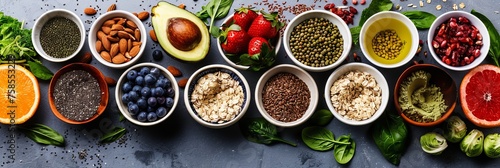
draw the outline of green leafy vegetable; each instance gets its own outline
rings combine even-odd
[[[240,122],[240,129],[242,133],[246,139],[252,142],[264,144],[270,144],[274,142],[280,142],[293,146],[298,146],[294,143],[290,142],[283,139],[278,136],[276,126],[273,125],[264,119],[262,118],[251,118],[253,119],[248,119]]]
[[[493,24],[487,17],[480,13],[474,10],[472,10],[471,13],[472,14],[479,18],[485,25],[488,31],[488,33],[490,37],[490,46],[489,51],[488,53],[495,63],[496,66],[500,66],[500,36],[497,30],[494,26]]]
[[[357,45],[359,41],[359,37],[360,33],[362,27],[360,26],[356,26],[351,28],[350,29],[350,30],[352,38],[354,44]]]
[[[44,66],[37,60],[33,61],[28,61],[28,64],[32,73],[34,74],[34,76],[38,77],[38,78],[43,80],[47,80],[51,79],[53,75],[51,71]]]
[[[463,120],[462,120],[457,116],[456,115],[449,117],[446,121],[446,122],[443,135],[446,139],[447,140],[453,143],[455,143],[459,142],[464,138],[467,133],[467,129],[466,125]]]
[[[126,129],[121,127],[115,127],[110,131],[108,132],[100,138],[99,142],[102,143],[111,143],[119,139],[124,135],[127,133]]]
[[[388,11],[392,9],[393,3],[390,1],[392,0],[373,0],[370,4],[368,8],[364,9],[361,14],[360,20],[358,25],[361,26],[363,25],[368,18],[377,13],[383,11]]]
[[[209,25],[211,35],[214,37],[218,37],[220,33],[220,29],[218,27],[214,26],[213,27],[214,20],[223,18],[227,16],[228,12],[229,12],[233,2],[233,0],[211,0],[209,3],[204,6],[202,6],[202,9],[198,12],[195,15],[199,18],[207,23],[208,23],[206,19],[211,18]]]
[[[434,155],[440,155],[448,146],[446,140],[443,136],[439,134],[434,132],[430,132],[425,134],[420,137],[420,142],[422,150],[427,153]]]
[[[325,109],[321,109],[321,110],[316,111],[307,122],[311,123],[315,125],[322,126],[328,125],[326,124],[330,123],[334,116],[333,115],[329,110]]]
[[[355,153],[355,150],[356,146],[354,140],[350,138],[350,135],[343,135],[339,137],[338,142],[342,142],[344,144],[338,143],[336,143],[334,147],[334,156],[336,161],[341,164],[345,164],[349,162],[353,157]]]
[[[353,158],[355,150],[355,145],[354,141],[350,137],[350,135],[344,135],[340,136],[336,141],[333,134],[333,133],[327,129],[322,127],[316,126],[310,126],[312,127],[307,127],[302,130],[302,139],[305,144],[310,148],[314,150],[321,151],[326,151],[334,148],[334,156],[337,162],[341,164],[345,164],[349,162]]]
[[[500,134],[498,133],[494,133],[487,135],[484,140],[484,152],[488,158],[500,158]]]
[[[468,157],[476,157],[480,155],[483,151],[484,133],[483,135],[482,131],[475,129],[473,129],[466,135],[462,141],[461,140],[460,147],[461,151],[465,153]]]
[[[32,124],[34,125],[30,125],[27,127],[19,127],[21,131],[22,132],[29,138],[38,143],[43,144],[49,145],[64,146],[65,142],[63,136],[61,136],[58,132],[47,126],[42,124]]]
[[[399,165],[401,156],[407,147],[408,132],[405,124],[401,117],[393,114],[389,114],[378,120],[377,120],[371,128],[370,132],[375,143],[385,158],[391,163],[395,165]]]
[[[406,16],[415,24],[416,28],[421,29],[426,29],[430,28],[430,27],[436,18],[436,16],[430,13],[422,11],[405,11],[401,13]]]

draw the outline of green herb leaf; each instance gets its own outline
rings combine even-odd
[[[436,16],[430,13],[422,11],[405,11],[401,13],[406,16],[415,24],[416,28],[421,29],[426,29],[430,28],[430,27],[436,18]]]
[[[21,131],[22,132],[29,138],[38,143],[42,144],[60,146],[64,146],[65,142],[63,136],[61,136],[58,132],[47,126],[42,124],[32,124],[34,125],[30,125],[27,127],[19,127]]]
[[[355,150],[356,146],[354,140],[350,138],[350,135],[341,135],[337,141],[346,143],[350,143],[348,144],[335,144],[334,151],[334,156],[336,161],[341,164],[345,164],[349,162],[353,157],[355,153]]]
[[[218,37],[220,33],[219,29],[218,28],[213,26],[213,24],[216,19],[220,19],[226,17],[232,5],[233,1],[234,0],[212,0],[204,6],[202,6],[202,10],[201,10],[195,14],[196,16],[207,23],[207,18],[211,18],[209,25],[210,29],[210,32],[213,37]]]
[[[362,27],[361,26],[358,26],[350,28],[350,30],[352,38],[354,44],[357,45],[359,41],[359,37],[360,33]]]
[[[361,14],[360,20],[358,25],[361,26],[363,25],[368,18],[377,13],[383,11],[388,11],[392,9],[393,3],[390,1],[392,0],[373,0],[370,4],[368,8],[364,9]]]
[[[380,119],[375,122],[375,124],[371,127],[370,132],[374,141],[378,148],[386,159],[391,163],[395,165],[399,165],[401,156],[406,149],[407,145],[408,133],[407,128],[401,116],[392,114],[389,114],[384,116]]]
[[[40,63],[41,62],[35,61],[28,61],[28,64],[30,69],[34,76],[40,79],[44,80],[48,80],[52,78],[53,77],[53,73],[47,68]]]
[[[497,30],[492,23],[487,17],[480,13],[474,10],[472,10],[471,13],[472,14],[479,18],[485,25],[488,31],[488,33],[490,37],[490,46],[488,54],[490,55],[490,56],[494,61],[496,65],[496,66],[500,66],[500,36]]]
[[[127,133],[126,129],[121,127],[115,127],[110,131],[108,132],[100,138],[99,142],[102,143],[111,143],[119,139],[124,135]]]
[[[335,143],[334,144],[335,141],[334,136],[332,132],[325,128],[316,126],[311,126],[313,127],[307,127],[302,130],[302,139],[305,144],[309,147],[314,150],[320,151],[324,151],[332,149]]]
[[[316,111],[311,117],[308,121],[309,123],[320,126],[324,126],[331,122],[334,116],[333,115],[329,110],[325,109],[321,109],[317,111]]]
[[[278,136],[276,126],[273,125],[264,119],[262,118],[251,118],[253,119],[249,119],[241,121],[239,125],[240,129],[242,133],[246,139],[252,142],[264,144],[270,144],[274,142],[280,142],[293,146],[298,146],[294,143],[290,142],[283,139]]]

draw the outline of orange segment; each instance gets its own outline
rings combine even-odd
[[[40,98],[40,94],[38,82],[36,78],[30,71],[19,65],[9,64],[2,64],[0,67],[0,110],[0,123],[5,124],[11,124],[12,121],[16,124],[21,124],[25,122],[34,115],[36,111],[39,104]]]

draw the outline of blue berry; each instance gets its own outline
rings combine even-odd
[[[129,94],[126,93],[122,95],[121,99],[123,103],[127,103],[131,101],[130,100]]]
[[[156,114],[158,118],[160,118],[164,117],[167,113],[167,109],[164,107],[158,107],[160,108],[156,109]]]
[[[154,50],[152,54],[154,60],[157,61],[161,61],[163,57],[163,53],[159,50]]]
[[[160,79],[156,81],[155,86],[156,87],[160,87],[165,88],[167,87],[167,83],[169,83],[169,80],[165,78],[161,79]]]
[[[139,92],[141,91],[142,87],[138,85],[134,85],[136,86],[133,86],[132,91]]]
[[[174,101],[171,97],[167,97],[166,100],[165,104],[167,108],[171,108],[173,106],[174,102]]]
[[[154,89],[150,89],[150,95],[153,96],[157,94],[156,91],[156,89],[152,88]]]
[[[151,106],[148,106],[146,111],[151,112],[157,111],[156,110],[156,108]]]
[[[137,117],[137,120],[141,122],[143,122],[147,121],[147,113],[145,112],[140,112]]]
[[[140,109],[145,109],[143,110],[147,109],[148,106],[147,101],[146,99],[142,98],[138,100],[137,101],[137,105],[138,105]]]
[[[157,105],[157,101],[155,97],[149,97],[147,101],[147,104],[150,106],[155,107]]]
[[[127,79],[131,81],[136,80],[134,79],[138,76],[138,72],[135,70],[130,70],[127,74]]]
[[[124,92],[128,92],[132,90],[133,88],[133,84],[132,86],[131,82],[125,82],[122,87],[122,91]]]
[[[128,94],[130,100],[131,100],[135,101],[139,99],[140,97],[136,91],[130,91]]]
[[[144,77],[144,81],[145,81],[147,85],[154,85],[156,83],[156,79],[157,79],[154,75],[150,74],[148,74]]]
[[[160,69],[159,69],[155,67],[156,68],[152,68],[150,71],[150,75],[151,73],[154,77],[158,78],[160,75],[161,74]]]
[[[165,104],[166,99],[164,98],[166,97],[156,97],[157,101],[158,106],[159,105],[161,105]]]
[[[169,87],[166,92],[167,96],[168,97],[169,97],[173,98],[175,93],[173,88]]]
[[[164,89],[160,87],[156,87],[155,89],[154,87],[155,93],[156,94],[151,96],[158,96],[156,97],[160,96],[163,96],[165,93]]]
[[[127,107],[132,105],[133,104],[135,103],[133,102],[131,102],[131,101],[127,103]]]
[[[141,92],[141,96],[145,97],[149,97],[151,94],[151,89],[150,88],[146,86],[147,87],[144,87],[142,88],[140,94]]]
[[[128,105],[128,110],[131,115],[136,115],[138,114],[140,109],[139,108],[137,104],[133,103],[133,104]]]
[[[138,74],[142,76],[144,76],[148,74],[150,70],[148,67],[142,67]]]
[[[157,119],[157,116],[155,112],[149,112],[147,116],[147,120],[151,122],[154,121],[158,120]]]
[[[144,85],[144,81],[145,81],[143,76],[137,76],[135,79],[135,83],[138,85],[143,86]]]

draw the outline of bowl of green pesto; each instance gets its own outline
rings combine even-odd
[[[408,68],[401,74],[396,83],[394,90],[394,102],[398,112],[407,123],[418,126],[434,126],[443,122],[453,113],[458,95],[457,87],[452,77],[444,70],[432,64],[417,64]]]

